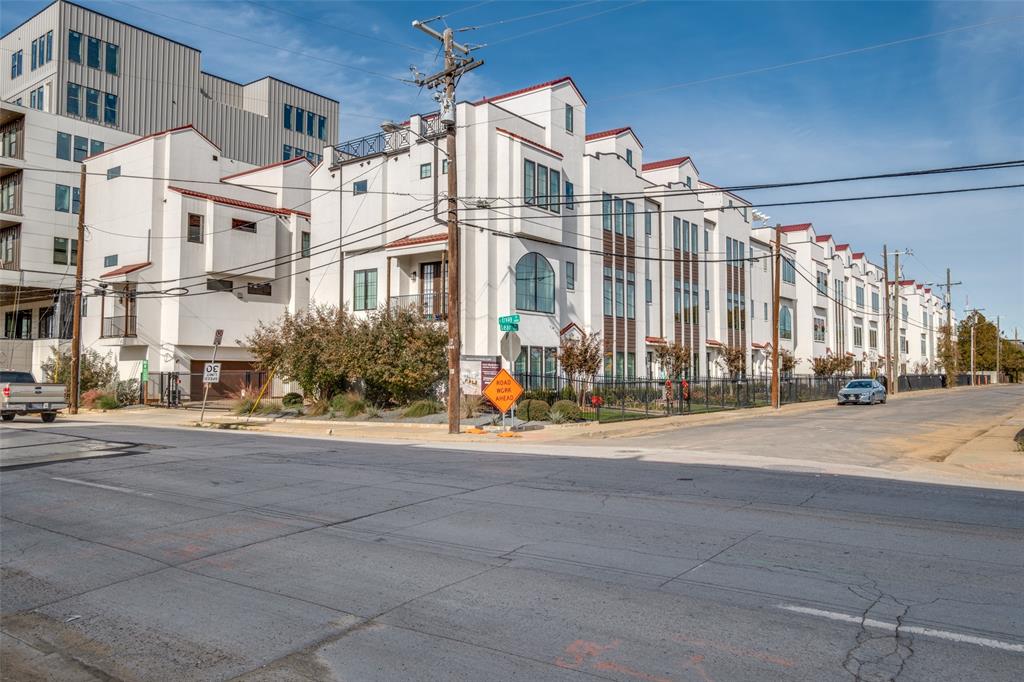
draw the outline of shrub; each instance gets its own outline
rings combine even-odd
[[[81,392],[113,385],[117,380],[118,373],[116,365],[109,356],[104,356],[92,349],[86,349],[81,353],[80,382]],[[56,383],[71,384],[71,353],[70,348],[59,350],[53,347],[51,356],[41,364],[43,380]]]
[[[375,405],[370,404],[366,406],[365,413],[366,419],[378,419],[382,417],[382,412],[380,408]]]
[[[412,403],[403,411],[402,416],[411,418],[422,417],[442,412],[444,408],[441,402],[431,399],[421,399]]]
[[[574,400],[559,400],[552,405],[550,412],[550,418],[555,423],[561,423],[580,419],[581,413],[579,408]],[[562,420],[556,421],[556,415]]]
[[[318,399],[313,401],[310,407],[306,409],[306,413],[310,416],[321,416],[327,413],[330,407],[328,399]]]
[[[244,415],[248,414],[252,411],[255,404],[255,397],[247,397],[245,398],[239,398],[234,401],[233,410],[236,414]]]
[[[405,404],[432,396],[432,389],[447,376],[447,363],[446,348],[449,341],[446,327],[424,317],[420,311],[410,307],[387,308],[381,307],[358,325],[357,337],[351,351],[357,376],[363,379],[367,399],[377,404]]]
[[[329,404],[331,410],[340,414],[345,417],[354,417],[363,413],[366,409],[366,403],[359,395],[353,392],[342,393],[332,397]]]
[[[543,421],[548,419],[550,410],[549,404],[542,400],[529,399],[520,402],[516,412],[519,418],[524,421]]]
[[[117,380],[111,384],[110,392],[115,398],[119,405],[129,405],[138,403],[140,399],[140,385],[139,380],[134,378],[126,380]]]
[[[290,392],[285,394],[282,399],[282,405],[287,408],[300,407],[303,405],[304,400],[302,394],[295,392]]]
[[[577,396],[574,388],[570,385],[565,385],[558,393],[558,401],[570,401],[575,403],[577,400]]]
[[[96,406],[96,401],[100,396],[104,395],[104,391],[101,389],[91,389],[82,393],[80,398],[82,406],[87,409],[94,409]]]
[[[102,410],[108,410],[120,408],[121,405],[115,396],[109,393],[102,393],[96,398],[95,403],[96,407]]]
[[[471,418],[480,414],[484,404],[484,400],[482,396],[476,395],[460,395],[460,411],[463,418]]]

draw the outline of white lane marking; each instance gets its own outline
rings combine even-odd
[[[916,626],[900,626],[900,632],[915,634],[969,644],[1019,653],[1024,653],[1024,644],[1016,644],[993,639],[942,630]],[[859,625],[863,623],[864,627],[896,632],[897,624],[873,619],[863,619],[858,616],[805,607],[781,604],[777,607],[791,612]]]
[[[54,480],[75,484],[98,488],[117,492],[121,492],[145,496],[152,496],[152,494],[147,492],[137,491],[133,489],[108,485],[75,479],[60,477],[50,477]]]

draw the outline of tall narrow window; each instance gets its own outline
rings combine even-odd
[[[111,125],[117,125],[118,119],[118,99],[117,95],[106,93],[104,96],[104,123]]]
[[[645,235],[652,236],[652,226],[653,222],[652,213],[649,211],[645,211],[644,217]]]
[[[88,155],[88,145],[89,141],[88,138],[75,135],[74,140],[73,161],[79,162],[85,159]]]
[[[57,132],[56,154],[57,158],[70,161],[72,159],[71,152],[71,135],[63,132]]]
[[[301,232],[301,242],[300,246],[301,250],[301,255],[304,259],[310,257],[311,249],[311,234],[308,230]]]
[[[283,160],[287,161],[292,158],[292,149],[291,145],[285,144],[283,146]]]
[[[625,204],[625,222],[626,236],[630,238],[635,238],[635,206],[633,202],[626,201]]]
[[[549,208],[556,213],[561,213],[561,199],[560,195],[561,183],[561,176],[559,171],[552,169],[549,172],[550,181],[549,184]]]
[[[318,116],[317,120],[318,122],[317,133],[317,137],[322,140],[326,140],[326,119],[322,116]]]
[[[71,187],[71,213],[78,214],[80,209],[80,187]]]
[[[92,37],[87,37],[87,66],[98,69],[101,65],[101,42],[99,39]]]
[[[603,267],[603,314],[606,316],[612,316],[613,312],[612,303],[612,276],[610,267]]]
[[[612,200],[611,195],[602,192],[602,226],[604,230],[611,230],[612,226]]]
[[[292,106],[289,104],[283,104],[283,120],[284,128],[288,130],[292,130]]]
[[[314,135],[315,122],[316,114],[307,111],[306,116],[306,131],[307,135],[312,136]]]
[[[548,201],[547,197],[548,193],[548,168],[542,165],[537,165],[537,205],[544,208],[548,208]]]
[[[54,210],[60,212],[70,212],[70,187],[66,185],[56,184],[55,187],[55,195]]]
[[[613,216],[614,220],[614,230],[616,234],[622,234],[624,225],[623,216],[623,200],[619,198],[615,198],[613,201],[614,212]]]
[[[33,40],[31,46],[31,70],[35,70],[38,66],[37,61],[37,46],[38,40]]]
[[[567,261],[565,265],[566,265],[566,290],[574,290],[575,280],[575,263],[571,261]]]
[[[53,41],[53,31],[48,31],[46,38],[46,63],[52,61]]]
[[[294,128],[297,132],[302,133],[304,129],[304,110],[296,106],[295,111],[295,124]]]
[[[635,273],[631,272],[626,272],[626,315],[627,319],[635,319]]]
[[[632,149],[627,149],[626,152],[626,161],[628,165],[632,167],[633,165],[633,153]]]
[[[75,63],[82,63],[81,50],[81,45],[82,37],[81,33],[74,31],[69,31],[68,38],[68,60]]]
[[[85,112],[86,118],[94,120],[99,120],[100,94],[97,90],[86,88],[86,103]]]
[[[80,107],[81,89],[79,85],[72,83],[68,83],[67,88],[67,95],[66,108],[67,114],[74,115],[80,115],[81,105]]]
[[[108,42],[105,47],[105,69],[107,73],[117,75],[119,67],[119,46]]]
[[[523,193],[526,204],[534,204],[536,200],[535,187],[535,183],[536,163],[525,159],[524,165],[523,188]]]
[[[374,269],[354,271],[354,299],[353,308],[358,311],[375,309],[377,305],[377,270]]]
[[[615,272],[615,308],[616,316],[620,318],[625,317],[625,307],[624,303],[625,293],[623,270],[619,267]]]
[[[11,54],[11,71],[10,73],[12,81],[13,80],[21,76],[23,72],[23,50],[19,50]]]
[[[574,210],[574,186],[572,182],[565,180],[565,199],[564,203],[567,210]]]
[[[191,243],[203,243],[204,237],[204,216],[200,214],[193,214],[188,214],[187,235],[187,241]]]
[[[572,133],[574,130],[574,111],[572,105],[566,103],[565,108],[565,128],[567,132]]]
[[[681,247],[681,221],[679,217],[673,217],[672,245],[674,250],[679,250]]]

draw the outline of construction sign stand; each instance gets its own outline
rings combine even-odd
[[[523,388],[512,376],[508,371],[502,368],[485,388],[482,394],[502,413],[502,432],[499,436],[510,437],[511,433],[506,425],[506,413],[512,410],[512,422],[514,431],[514,405],[523,393]]]

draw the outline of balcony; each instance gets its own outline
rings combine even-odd
[[[393,296],[388,299],[388,306],[389,310],[409,309],[419,312],[426,319],[438,321],[447,320],[447,296],[442,292],[435,293],[429,293],[397,296]]]
[[[438,113],[419,118],[419,130],[417,136],[408,126],[396,130],[384,131],[359,138],[340,143],[334,147],[334,164],[384,153],[385,154],[396,152],[410,147],[414,138],[433,138],[441,135],[444,131]]]
[[[132,338],[136,337],[136,315],[119,315],[112,317],[103,317],[102,321],[101,338]]]

